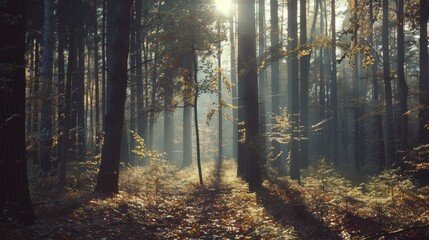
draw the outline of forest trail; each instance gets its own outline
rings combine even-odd
[[[213,165],[205,166],[205,174],[206,178],[205,187],[199,186],[197,176],[188,169],[177,172],[164,184],[156,197],[150,191],[130,194],[124,191],[112,198],[104,198],[92,195],[87,192],[81,194],[73,193],[60,197],[55,197],[41,204],[34,204],[39,217],[35,225],[17,230],[10,230],[0,229],[0,235],[8,239],[335,239],[331,233],[323,228],[323,224],[307,219],[299,219],[294,212],[295,204],[288,204],[286,199],[273,198],[266,188],[257,193],[249,192],[246,184],[236,177],[235,162],[226,162],[220,179],[214,179]]]

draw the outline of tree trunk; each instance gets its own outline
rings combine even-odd
[[[400,93],[400,98],[401,120],[401,147],[404,151],[408,146],[408,140],[407,142],[408,134],[408,117],[407,113],[408,109],[407,103],[408,95],[408,87],[406,82],[404,69],[405,63],[405,52],[404,47],[405,49],[404,37],[405,39],[404,32],[404,0],[398,0],[397,19],[398,19],[397,30],[397,39],[398,61],[397,65],[398,67],[398,77]]]
[[[306,169],[309,165],[309,144],[308,140],[309,134],[309,123],[308,119],[309,111],[309,66],[310,62],[311,54],[309,54],[300,58],[300,124],[302,128],[302,134],[300,142],[300,167]],[[307,44],[307,5],[306,7],[307,1],[305,0],[300,0],[300,45],[303,46]]]
[[[383,14],[382,41],[383,63],[383,75],[385,87],[385,92],[386,114],[386,155],[389,165],[395,162],[395,152],[394,129],[393,114],[392,93],[390,71],[389,44],[389,26],[388,28],[389,20],[388,16],[389,10],[389,0],[383,0]]]
[[[270,0],[270,10],[271,16],[270,20],[271,26],[271,45],[273,53],[273,60],[271,64],[271,90],[272,100],[271,104],[272,108],[271,110],[274,115],[280,115],[280,95],[279,72],[279,60],[278,62],[279,55],[279,51],[281,47],[279,40],[279,36],[278,9],[278,0]],[[283,160],[284,156],[281,156],[273,162],[273,166],[278,170],[279,175],[283,176],[285,173],[285,167],[283,164]],[[280,145],[277,141],[273,141],[272,145],[273,149],[273,155],[276,156],[281,150]]]
[[[258,79],[259,83],[259,102],[260,112],[259,110],[260,127],[259,125],[261,136],[261,150],[265,153],[267,148],[267,141],[266,137],[267,129],[266,117],[267,113],[266,109],[267,103],[267,81],[266,77],[267,73],[265,70],[259,73]],[[259,5],[258,14],[259,18],[258,25],[258,35],[259,39],[258,52],[258,58],[262,57],[265,53],[266,38],[265,13],[265,0],[259,0]],[[262,154],[263,160],[262,166],[265,166],[267,161],[266,154]]]
[[[27,175],[27,164],[25,150],[25,61],[26,7],[27,1],[23,0],[5,0],[0,6],[0,12],[4,13],[0,22],[0,31],[3,35],[0,39],[0,65],[2,76],[6,81],[3,81],[0,90],[0,102],[1,106],[0,115],[0,223],[11,225],[25,225],[32,224],[35,218],[29,193]]]
[[[108,0],[107,6],[108,10],[107,46],[108,48],[107,55],[108,59],[107,64],[107,83],[108,88],[107,96],[107,106],[105,120],[105,137],[102,150],[102,158],[95,191],[100,193],[111,194],[118,193],[118,184],[120,155],[121,137],[124,121],[124,113],[126,96],[127,74],[127,62],[129,46],[130,22],[130,11],[133,0]]]
[[[65,118],[65,96],[66,92],[65,65],[65,59],[64,52],[66,48],[66,18],[65,14],[67,10],[66,2],[60,1],[58,4],[57,25],[58,33],[58,92],[59,90],[58,97],[58,156],[59,162],[58,173],[59,183],[61,186],[65,186],[66,176],[66,157],[65,150],[67,146],[67,141],[65,131],[66,131]]]
[[[244,144],[245,158],[237,164],[245,164],[240,168],[243,169],[245,178],[251,188],[255,188],[261,184],[261,163],[260,159],[261,154],[259,146],[260,142],[258,97],[258,88],[256,58],[256,39],[255,16],[255,1],[238,0],[238,5],[239,12],[238,25],[238,66],[239,72],[244,72],[239,77],[239,83],[243,88],[242,112],[245,130],[245,142]]]
[[[331,47],[331,98],[332,122],[332,129],[331,142],[332,162],[337,165],[338,163],[338,101],[337,78],[337,71],[336,48],[336,19],[335,15],[336,9],[336,0],[331,0],[331,36],[332,40]],[[302,113],[302,108],[301,111]]]
[[[51,168],[52,148],[52,94],[53,60],[53,36],[53,0],[44,0],[44,16],[43,39],[42,68],[42,83],[43,88],[42,91],[41,122],[40,136],[41,148],[41,157],[40,168],[45,175]]]
[[[235,25],[236,25],[234,20],[236,15],[236,0],[232,0],[233,8],[232,14],[230,18],[230,53],[231,77],[231,81],[232,85],[237,86],[237,76],[236,55],[235,32]],[[238,110],[233,109],[233,127],[232,140],[233,138],[232,150],[233,158],[237,161],[238,141]],[[238,106],[237,92],[237,88],[233,88],[231,96],[232,98],[232,102],[233,106]]]
[[[291,154],[290,173],[291,179],[300,181],[299,141],[298,128],[299,130],[299,84],[298,67],[298,63],[297,54],[293,54],[290,58],[291,76],[291,86],[290,86],[292,95],[291,98],[291,117],[292,125]],[[288,5],[288,29],[290,34],[291,42],[290,49],[296,49],[298,46],[297,11],[298,4],[296,0],[289,0]]]
[[[373,96],[374,104],[376,107],[375,111],[377,112],[374,118],[375,125],[377,134],[377,139],[378,161],[379,172],[385,167],[385,149],[384,142],[383,123],[382,116],[377,107],[380,101],[380,93],[378,80],[377,67],[378,62],[377,59],[371,68],[373,84]],[[373,6],[374,5],[373,0],[371,0],[370,7],[370,11],[371,29],[374,30],[373,24],[375,20],[374,18],[373,11],[374,11]],[[369,42],[375,46],[376,46],[376,42],[374,40],[374,34],[372,30],[369,38]]]
[[[420,29],[420,74],[419,79],[420,101],[421,109],[419,113],[419,119],[420,117],[419,126],[419,136],[421,144],[429,144],[429,81],[428,83],[429,75],[429,61],[428,48],[427,25],[429,13],[428,0],[420,0],[419,6],[420,10],[420,23],[419,21]]]

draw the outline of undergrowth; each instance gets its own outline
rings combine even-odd
[[[423,226],[429,224],[429,188],[425,187],[419,188],[414,185],[410,178],[404,175],[398,170],[385,170],[379,174],[369,177],[367,181],[357,185],[352,184],[350,180],[344,177],[330,164],[326,160],[321,160],[319,164],[309,168],[302,178],[301,185],[294,183],[289,184],[292,188],[300,192],[307,206],[313,214],[327,225],[339,232],[341,232],[341,236],[346,239],[356,236],[368,235],[373,229],[374,233],[385,231],[387,232],[413,226]]]

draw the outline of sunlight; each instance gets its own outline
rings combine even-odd
[[[232,4],[233,5],[231,0],[215,0],[215,2],[216,10],[220,13],[225,16],[228,16],[231,12],[232,8]]]

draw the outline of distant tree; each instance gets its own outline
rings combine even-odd
[[[130,13],[132,0],[108,0],[107,3],[107,64],[107,106],[105,119],[104,140],[102,151],[101,163],[95,190],[97,192],[108,194],[113,194],[118,193],[118,185],[121,137],[124,120],[124,112],[126,96],[127,76],[127,62],[129,46],[130,22]]]
[[[0,39],[0,70],[1,74],[0,79],[0,183],[0,222],[10,225],[25,225],[33,223],[35,219],[28,187],[27,172],[27,163],[25,151],[25,90],[26,86],[25,75],[25,47],[26,25],[26,13],[27,1],[23,0],[6,0],[1,2],[0,7],[0,32],[2,36]]]

